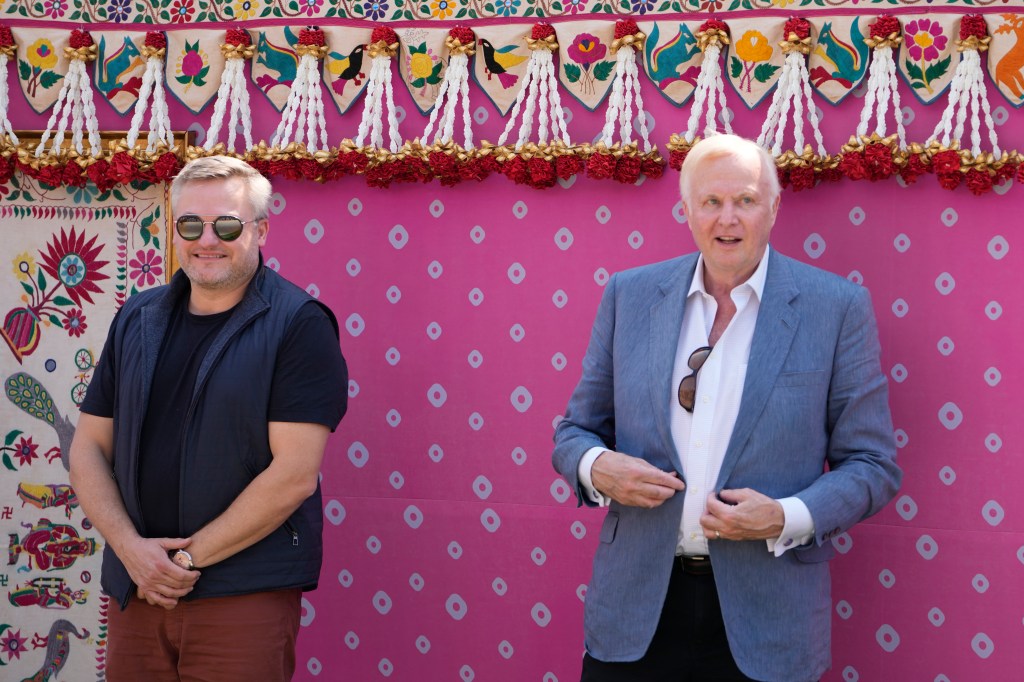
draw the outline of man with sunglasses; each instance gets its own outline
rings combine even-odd
[[[340,351],[337,320],[329,309],[264,265],[260,251],[269,233],[270,183],[246,163],[224,156],[190,161],[171,184],[171,205],[176,218],[174,244],[181,268],[167,285],[133,295],[116,315],[81,412],[70,454],[70,478],[84,510],[106,540],[101,583],[111,599],[105,676],[111,681],[202,679],[290,681],[303,591],[316,588],[322,557],[322,517],[319,471],[328,436],[345,414],[348,370]]]
[[[767,246],[781,198],[773,157],[755,143],[732,135],[713,135],[693,146],[679,174],[682,202],[698,253],[614,274],[605,287],[579,381],[555,434],[554,465],[575,490],[580,504],[608,506],[585,603],[584,682],[727,682],[751,680],[802,682],[818,680],[830,664],[830,588],[828,561],[835,552],[830,540],[879,510],[894,496],[901,481],[874,317],[867,289],[786,257]]]

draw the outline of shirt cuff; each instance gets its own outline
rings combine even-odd
[[[797,497],[789,497],[776,500],[782,505],[784,514],[784,528],[779,538],[766,540],[768,551],[773,552],[777,558],[790,549],[806,544],[812,540],[815,534],[813,520],[805,503]]]
[[[590,501],[600,507],[606,507],[610,505],[610,499],[597,491],[592,482],[591,472],[594,461],[602,454],[607,451],[606,448],[598,447],[593,447],[585,452],[579,463],[577,473],[580,485]]]

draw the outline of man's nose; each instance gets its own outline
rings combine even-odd
[[[202,232],[198,240],[199,243],[209,247],[220,242],[220,239],[216,233],[212,221],[204,224]]]

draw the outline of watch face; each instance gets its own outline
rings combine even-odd
[[[172,557],[172,561],[177,565],[187,570],[192,570],[192,562],[190,556],[185,552],[179,549]]]

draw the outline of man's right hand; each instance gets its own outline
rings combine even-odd
[[[591,471],[591,480],[595,488],[604,495],[624,505],[651,508],[657,507],[677,492],[685,489],[685,483],[674,473],[666,473],[642,459],[614,451],[605,451],[595,459]]]
[[[201,572],[187,570],[173,563],[169,557],[169,551],[186,548],[191,540],[176,538],[156,538],[150,539],[137,537],[121,547],[117,553],[133,581],[138,586],[137,595],[152,605],[159,606],[169,610],[175,607],[179,599],[192,591],[194,585],[199,578]]]

